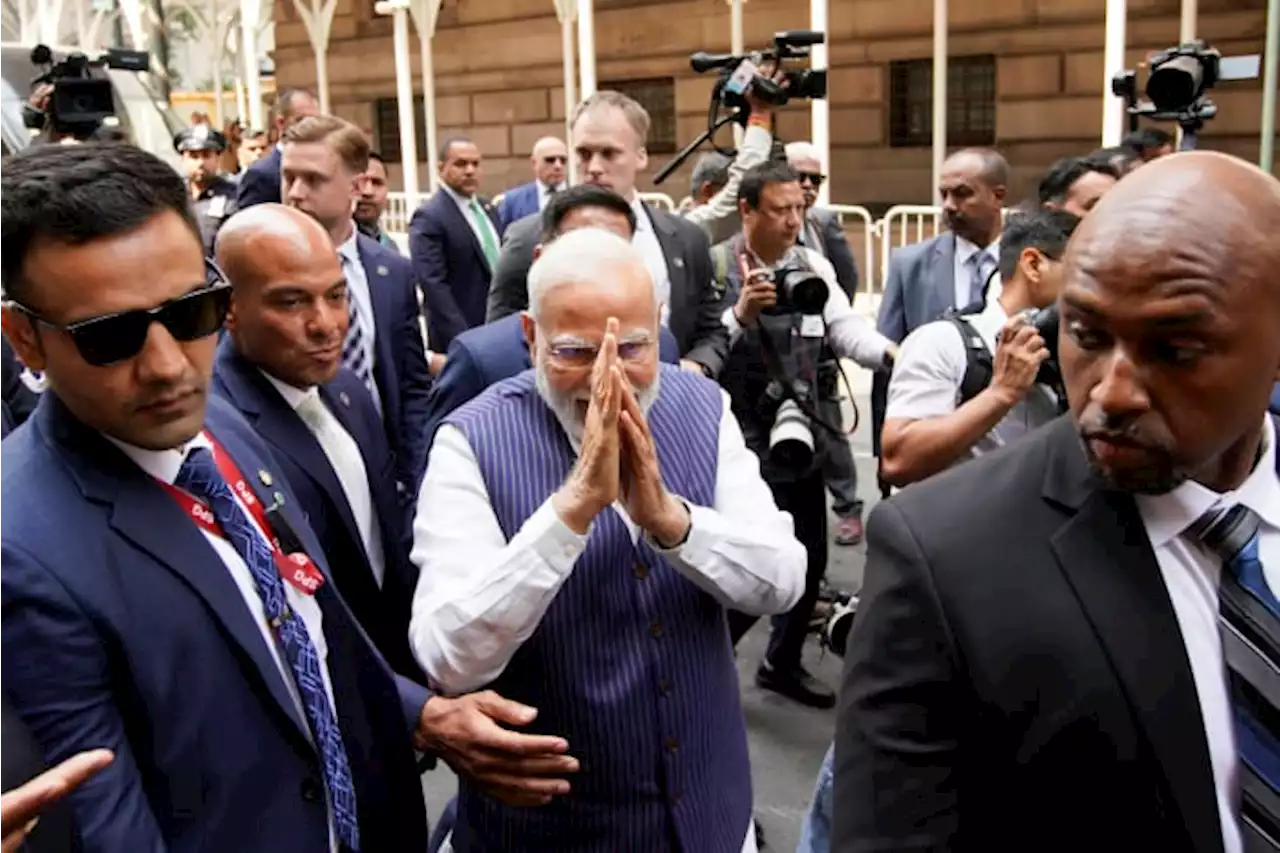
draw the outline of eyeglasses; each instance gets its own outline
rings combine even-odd
[[[810,172],[799,172],[798,175],[801,183],[808,181],[815,187],[820,187],[826,178],[821,174]]]
[[[559,155],[552,155],[542,157],[543,163],[548,165],[557,164],[567,164],[567,156]]]
[[[222,325],[230,306],[231,288],[216,265],[206,259],[206,286],[154,308],[130,311],[96,317],[68,324],[49,321],[30,309],[18,303],[9,303],[15,308],[42,325],[65,332],[71,337],[84,361],[93,366],[107,366],[136,356],[145,344],[151,325],[158,322],[179,342],[191,342],[215,333]]]
[[[586,367],[594,364],[599,354],[600,347],[585,345],[563,344],[549,346],[548,351],[552,360],[563,366],[570,367]],[[617,343],[617,353],[620,361],[633,362],[641,360],[648,352],[653,345],[653,341],[629,341]]]

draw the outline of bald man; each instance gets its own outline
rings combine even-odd
[[[498,215],[501,229],[504,233],[508,225],[515,221],[542,210],[550,197],[566,188],[566,177],[568,157],[566,144],[556,137],[545,137],[538,140],[533,147],[530,159],[534,180],[514,188],[504,193],[498,206]]]
[[[348,291],[341,265],[322,226],[302,212],[275,204],[261,204],[228,219],[218,238],[218,261],[233,286],[232,303],[215,360],[212,390],[240,410],[275,453],[328,557],[338,588],[356,617],[395,671],[420,681],[423,676],[411,657],[407,640],[409,604],[418,574],[408,559],[406,515],[396,497],[392,457],[381,421],[366,386],[340,363],[349,322]]]
[[[869,550],[860,608],[849,639],[836,742],[833,851],[1015,850],[1234,853],[1277,850],[1277,625],[1280,560],[1280,484],[1275,426],[1266,409],[1280,366],[1280,243],[1280,182],[1239,159],[1200,151],[1162,157],[1118,183],[1076,230],[1063,260],[1060,360],[1072,412],[1007,448],[912,486],[876,508],[868,522]]]

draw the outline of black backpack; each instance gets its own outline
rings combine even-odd
[[[972,313],[965,310],[960,312],[949,312],[942,317],[954,325],[964,344],[966,356],[966,369],[959,389],[960,397],[957,405],[963,405],[983,391],[992,381],[994,370],[992,353],[967,318]]]

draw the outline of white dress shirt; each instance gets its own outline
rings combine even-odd
[[[481,205],[480,210],[481,216],[474,215],[471,205],[473,197],[464,196],[442,182],[441,188],[457,205],[463,217],[469,225],[481,249],[481,254],[484,255],[485,234],[488,234],[495,248],[501,248],[501,238]],[[479,200],[475,199],[478,206]]]
[[[213,549],[231,576],[276,665],[301,722],[304,735],[310,740],[311,735],[304,706],[290,668],[270,627],[251,571],[234,546],[225,538],[198,527],[201,534]],[[213,449],[207,436],[202,433],[182,448],[160,451],[146,450],[104,435],[110,441],[118,447],[148,475],[173,486],[188,453],[197,448]],[[332,685],[327,666],[327,645],[323,631],[322,612],[314,597],[302,594],[292,584],[282,581],[288,606],[301,618],[315,650],[326,695],[337,718]],[[338,846],[327,785],[325,791],[328,814],[331,853],[336,853]],[[249,520],[254,530],[267,541],[266,536],[233,488],[232,493],[237,505]]]
[[[948,320],[936,320],[918,327],[901,344],[889,384],[885,419],[921,420],[949,415],[959,407],[961,390],[969,360],[966,344],[956,324]],[[1033,386],[996,426],[973,446],[964,458],[975,457],[992,451],[1058,417],[1056,394],[1039,384]],[[998,299],[989,298],[983,311],[965,318],[980,337],[990,353],[994,354],[999,333],[1008,317]]]
[[[953,287],[954,307],[958,309],[966,307],[973,302],[971,288],[974,274],[970,259],[980,251],[985,251],[990,258],[989,269],[998,270],[999,258],[999,238],[983,249],[965,238],[956,234],[955,239],[956,244],[954,260]],[[1000,277],[998,271],[991,280],[987,292],[988,302],[1000,294]]]
[[[550,187],[540,181],[535,180],[535,184],[537,192],[538,206],[539,211],[543,211],[551,196]],[[566,182],[561,182],[555,186],[556,194],[563,192],[566,188]]]
[[[636,218],[636,228],[632,242],[634,247],[638,249],[653,280],[655,295],[660,301],[662,306],[660,321],[664,326],[669,325],[671,289],[666,257],[657,236],[650,212],[637,195],[633,195],[630,203]]]
[[[1264,418],[1263,451],[1251,474],[1235,492],[1221,495],[1189,480],[1167,494],[1134,496],[1172,604],[1191,666],[1207,738],[1226,853],[1242,853],[1236,803],[1239,780],[1239,763],[1219,625],[1219,583],[1223,562],[1188,535],[1181,534],[1211,507],[1243,504],[1260,516],[1259,553],[1266,582],[1272,591],[1280,590],[1280,481],[1276,473],[1276,437],[1271,417]]]
[[[376,326],[370,286],[359,252],[357,239],[359,232],[353,225],[351,235],[337,249],[347,283],[349,299],[355,300],[369,372],[368,388],[380,415],[382,412],[380,395],[373,378],[376,361]]]
[[[838,357],[849,358],[864,367],[874,370],[884,366],[885,354],[893,342],[876,330],[873,323],[853,310],[848,296],[839,285],[833,265],[817,251],[797,246],[773,267],[781,267],[796,251],[803,252],[805,263],[827,283],[828,297],[821,316],[813,318],[814,324],[809,328],[802,328],[802,335],[825,336]],[[729,333],[731,347],[746,330],[739,323],[731,305],[722,315],[722,323]],[[806,318],[806,327],[811,326]]]
[[[549,497],[507,542],[492,507],[485,483],[469,443],[458,429],[446,424],[437,433],[418,501],[411,558],[421,571],[413,602],[409,639],[416,658],[434,682],[451,694],[471,691],[495,680],[537,626],[586,547],[588,537],[576,534],[559,519]],[[791,515],[778,509],[760,474],[758,458],[747,448],[726,396],[719,428],[717,479],[713,508],[690,505],[691,527],[685,543],[669,551],[649,541],[687,579],[727,608],[755,614],[783,613],[791,608],[803,592],[807,554],[794,535]],[[610,509],[618,514],[635,541],[641,533],[617,502]]]
[[[315,386],[304,390],[285,383],[262,370],[263,375],[314,435],[337,477],[357,526],[362,545],[378,587],[382,587],[385,571],[385,559],[379,522],[369,486],[366,469],[358,444],[325,404]]]

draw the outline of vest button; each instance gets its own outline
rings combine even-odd
[[[323,801],[323,795],[319,784],[315,779],[309,778],[305,778],[301,784],[301,796],[304,801],[310,803],[318,803]]]
[[[634,565],[633,570],[634,575],[638,580],[643,580],[647,578],[649,574],[649,567],[642,562],[638,562]]]
[[[661,624],[658,619],[653,619],[650,624],[650,634],[656,639],[661,637],[663,633],[663,629]]]
[[[678,741],[673,737],[666,737],[665,744],[666,749],[669,753],[674,754],[678,751]]]
[[[670,696],[673,691],[673,686],[671,680],[664,678],[660,678],[658,682],[658,689],[661,696],[666,697]]]

